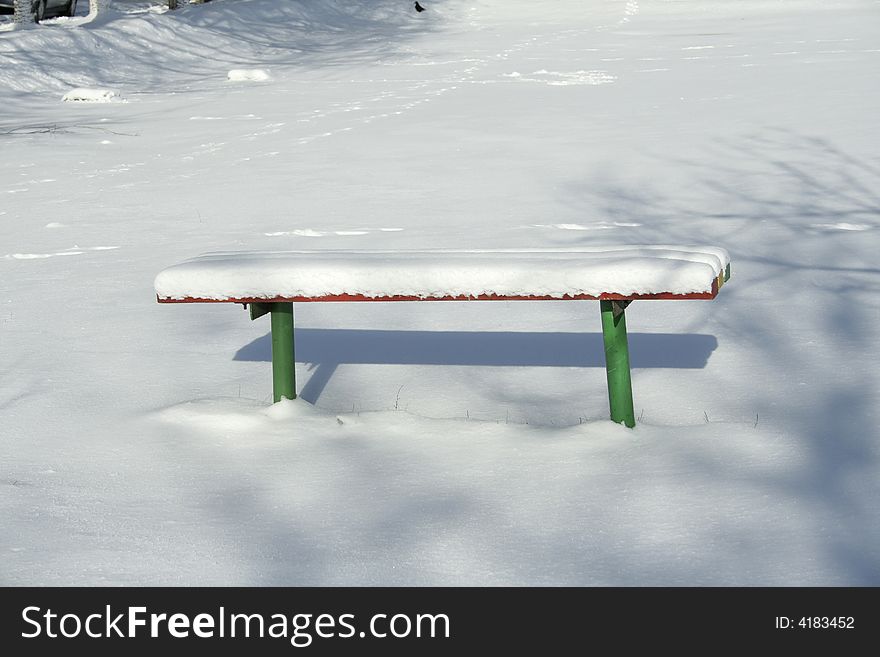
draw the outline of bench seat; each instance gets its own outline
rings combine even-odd
[[[709,247],[652,246],[577,248],[573,249],[486,250],[226,252],[208,253],[163,270],[156,278],[155,286],[159,302],[256,302],[465,300],[616,299],[715,298],[731,259],[724,249]]]

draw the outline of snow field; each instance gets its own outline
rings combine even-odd
[[[437,0],[420,16],[400,2],[216,0],[172,13],[121,8],[90,24],[78,18],[0,34],[0,406],[0,548],[3,584],[566,584],[877,585],[880,566],[877,345],[878,105],[877,4],[866,0],[761,2],[580,0],[551,3]],[[205,252],[258,250],[591,249],[623,244],[712,244],[730,251],[734,276],[715,301],[635,302],[627,310],[638,426],[632,432],[609,423],[597,303],[297,304],[298,401],[271,407],[268,325],[229,305],[157,305],[152,281],[161,270]],[[58,102],[72,88],[117,90],[127,103]],[[272,80],[253,84],[228,81],[230,69],[269,70]]]

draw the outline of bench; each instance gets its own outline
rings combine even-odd
[[[488,301],[598,300],[600,305],[611,419],[630,427],[635,426],[625,315],[625,309],[634,300],[714,299],[730,275],[729,253],[716,247],[665,246],[661,245],[546,249],[389,251],[363,250],[215,252],[206,254],[162,270],[154,281],[159,303],[237,303],[249,308],[251,320],[270,314],[274,402],[295,398],[293,303],[309,302]]]

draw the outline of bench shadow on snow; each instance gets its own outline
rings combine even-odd
[[[339,364],[376,364],[519,367],[605,367],[602,333],[422,331],[333,329],[314,329],[302,328],[295,331],[296,361],[313,365],[315,369],[299,396],[315,404]],[[716,336],[703,334],[630,333],[629,338],[632,368],[649,368],[701,369],[705,367],[711,354],[718,346]],[[266,334],[238,350],[233,361],[271,361],[271,334]]]

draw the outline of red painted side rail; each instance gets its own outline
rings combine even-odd
[[[213,299],[189,297],[181,299],[174,299],[157,297],[158,303],[264,303],[287,302],[368,302],[421,301],[529,301],[550,300],[554,301],[567,300],[664,300],[687,299],[714,299],[718,293],[718,279],[713,282],[711,291],[682,294],[667,293],[635,294],[603,293],[597,296],[581,294],[558,297],[539,295],[515,295],[511,296],[492,294],[428,297],[400,295],[373,297],[361,295],[344,294],[315,297],[274,297],[270,298],[242,297],[219,299]]]

